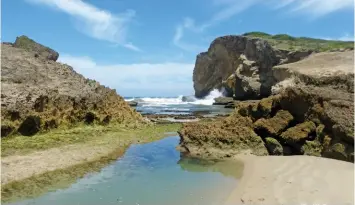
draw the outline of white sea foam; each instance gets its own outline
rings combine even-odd
[[[192,97],[193,101],[191,102],[185,102],[181,99],[183,99],[183,95],[181,95],[176,98],[154,98],[146,97],[144,98],[130,99],[125,100],[128,101],[136,100],[140,102],[138,103],[145,107],[149,106],[153,106],[172,105],[188,104],[203,105],[212,105],[214,101],[214,97],[215,98],[223,96],[223,91],[220,91],[216,89],[213,89],[206,97],[202,99],[198,99],[194,97],[190,96],[189,95],[190,100]]]

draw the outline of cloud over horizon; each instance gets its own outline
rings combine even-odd
[[[159,96],[166,95],[172,90],[181,94],[192,94],[193,90],[192,83],[192,75],[194,64],[169,62],[165,63],[156,63],[118,64],[105,65],[97,63],[89,57],[85,56],[73,56],[66,54],[59,56],[58,62],[65,63],[73,67],[75,71],[81,74],[87,78],[94,79],[106,86],[116,89],[118,93],[124,96],[142,96],[146,95],[146,92],[152,93],[151,95]]]
[[[216,12],[212,14],[210,19],[199,25],[195,22],[194,18],[189,17],[185,17],[182,22],[177,25],[174,33],[173,40],[174,45],[186,51],[194,51],[199,50],[201,46],[185,43],[183,40],[184,34],[188,31],[194,33],[201,33],[211,27],[229,19],[246,10],[256,5],[264,4],[266,9],[275,10],[285,10],[291,14],[303,15],[308,14],[310,19],[315,19],[337,11],[354,8],[354,0],[272,0],[268,1],[258,0],[208,0],[212,6],[217,8]],[[349,40],[349,38],[342,38],[342,40]]]

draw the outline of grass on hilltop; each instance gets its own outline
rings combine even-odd
[[[300,50],[312,50],[320,52],[328,51],[332,51],[344,49],[354,49],[354,41],[349,41],[329,40],[312,38],[304,37],[294,37],[286,34],[282,34],[272,35],[262,32],[248,32],[242,35],[244,36],[255,37],[264,39],[268,41],[272,46],[278,49],[291,50],[291,51]]]

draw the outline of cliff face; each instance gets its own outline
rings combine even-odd
[[[311,51],[295,52],[274,49],[267,41],[257,38],[252,38],[244,36],[224,36],[216,39],[212,42],[207,52],[201,53],[197,57],[193,74],[193,80],[196,97],[205,97],[212,89],[225,87],[228,96],[233,96],[237,99],[253,99],[264,97],[271,94],[271,87],[276,83],[272,76],[272,67],[281,63],[285,63],[297,61],[309,55]]]
[[[106,124],[111,122],[124,123],[134,123],[143,121],[141,115],[132,110],[122,97],[118,95],[115,91],[101,85],[96,81],[88,79],[77,73],[68,65],[55,62],[59,55],[53,50],[37,43],[23,36],[16,39],[15,44],[6,43],[1,45],[2,53],[1,59],[2,65],[1,70],[2,74],[1,79],[1,136],[3,137],[17,133],[28,136],[33,135],[42,130],[46,130],[60,126],[69,126],[80,122]]]
[[[297,38],[286,35],[273,35],[257,32],[250,32],[241,36],[233,35],[216,38],[211,44],[207,52],[200,53],[197,57],[193,74],[193,80],[196,97],[204,97],[212,90],[216,88],[225,88],[228,97],[233,97],[238,100],[259,99],[268,96],[272,93],[271,87],[280,81],[272,71],[274,66],[279,65],[294,63],[303,59],[314,53],[325,52],[348,51],[353,50],[353,42],[331,41],[301,37]]]

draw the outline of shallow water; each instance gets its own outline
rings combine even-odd
[[[79,180],[69,188],[48,193],[38,198],[15,203],[13,204],[50,205],[103,205],[107,204],[132,205],[221,205],[225,199],[229,196],[230,192],[236,188],[238,180],[241,176],[243,167],[241,163],[222,161],[216,162],[182,157],[180,153],[175,149],[179,142],[179,137],[169,137],[152,143],[140,145],[132,145],[121,159],[103,169],[98,173],[91,174]]]

